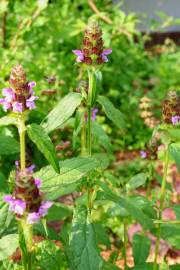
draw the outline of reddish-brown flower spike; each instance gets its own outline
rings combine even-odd
[[[162,111],[163,119],[164,123],[170,124],[174,124],[174,125],[178,123],[180,119],[180,98],[177,92],[175,91],[170,91],[167,95],[167,96],[163,103],[163,107]]]
[[[103,63],[108,61],[107,55],[111,54],[112,50],[110,49],[104,49],[103,47],[102,32],[99,25],[97,21],[93,19],[91,19],[88,24],[86,29],[85,29],[83,41],[82,50],[73,50],[73,52],[77,57],[76,61],[85,63],[88,65],[99,65]]]
[[[11,110],[17,113],[21,113],[26,110],[31,110],[35,108],[35,103],[34,101],[39,98],[38,97],[34,95],[33,87],[37,84],[34,82],[29,82],[27,81],[25,72],[22,66],[20,65],[16,65],[16,66],[12,68],[9,81],[11,86],[11,88],[4,88],[2,92],[4,98],[0,99],[0,103],[3,107],[4,111]]]

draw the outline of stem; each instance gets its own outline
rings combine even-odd
[[[162,221],[162,214],[164,203],[165,196],[166,190],[166,181],[168,168],[169,158],[169,152],[168,147],[169,149],[168,145],[165,154],[164,172],[163,175],[162,183],[161,187],[160,200],[159,214],[158,217],[159,221]],[[157,235],[155,251],[155,256],[153,270],[156,270],[157,268],[157,261],[159,249],[160,239],[161,229],[161,225],[159,222],[158,226]]]
[[[87,148],[88,156],[91,156],[92,154],[92,124],[91,113],[93,98],[93,90],[94,76],[93,71],[89,70],[88,69],[89,87],[88,91],[87,106],[87,117],[88,115],[87,124]],[[90,180],[88,176],[87,183],[87,206],[90,213],[91,213],[92,204],[91,199],[91,193]]]
[[[124,269],[126,270],[127,268],[127,252],[126,254],[127,246],[127,240],[128,242],[127,235],[127,222],[125,218],[124,219],[123,223],[124,227]]]
[[[26,167],[26,158],[25,143],[25,133],[26,129],[25,126],[25,122],[23,118],[21,117],[19,126],[18,131],[19,129],[20,143],[20,164],[21,170],[24,170]]]
[[[19,238],[22,256],[22,263],[25,270],[31,270],[32,268],[32,261],[33,241],[33,236],[32,227],[29,223],[28,225],[25,219],[21,219],[19,222],[19,225],[21,229],[20,236],[19,235],[20,239]],[[19,123],[18,128],[20,140],[20,165],[21,171],[25,170],[26,166],[26,156],[25,141],[25,137],[26,129],[24,116],[22,113],[19,118]]]
[[[81,134],[81,154],[82,156],[86,155],[86,123],[84,113],[83,114],[83,120]]]
[[[91,138],[92,140],[91,135],[91,108],[92,107],[88,106],[88,123],[87,138],[87,145],[88,143],[87,147],[88,151],[88,155],[91,156],[92,152],[92,143]]]
[[[153,180],[154,170],[153,164],[152,161],[151,161],[149,169],[149,176],[147,188],[146,197],[148,198],[150,194],[151,190],[151,181]]]

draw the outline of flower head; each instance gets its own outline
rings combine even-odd
[[[77,56],[76,61],[78,62],[82,62],[88,65],[99,65],[103,63],[108,61],[107,55],[111,54],[112,53],[112,49],[103,49],[102,31],[101,30],[99,25],[97,21],[93,19],[91,19],[88,24],[85,30],[82,48],[81,50],[73,50],[72,52]]]
[[[39,220],[43,217],[48,213],[48,209],[52,206],[53,202],[49,201],[44,201],[43,199],[43,195],[40,191],[39,189],[41,185],[42,181],[38,178],[34,178],[33,175],[35,165],[32,165],[27,168],[23,170],[20,170],[19,164],[19,160],[15,162],[16,166],[16,175],[15,188],[13,192],[13,195],[8,195],[4,196],[4,201],[8,203],[9,205],[9,210],[15,213],[17,218],[21,218],[21,216],[26,217],[27,217],[27,221],[29,224],[33,224],[39,222]]]
[[[172,124],[175,125],[179,122],[180,116],[180,99],[179,95],[177,91],[170,91],[165,99],[163,103],[163,108],[162,112],[163,118],[164,123],[168,124]]]
[[[0,103],[2,106],[4,111],[11,110],[15,112],[16,113],[21,113],[26,110],[31,110],[35,108],[35,102],[38,98],[38,97],[34,95],[33,87],[36,86],[36,82],[29,82],[26,80],[26,76],[24,71],[21,65],[16,65],[18,66],[13,67],[11,71],[10,77],[10,81],[11,88],[5,88],[2,90],[2,94],[5,98],[0,99]]]

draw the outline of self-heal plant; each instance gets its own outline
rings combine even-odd
[[[157,262],[160,243],[161,233],[161,223],[163,223],[162,216],[163,211],[164,209],[166,193],[166,184],[167,178],[168,168],[170,157],[170,152],[174,158],[174,149],[173,151],[171,150],[177,147],[176,142],[178,139],[178,137],[173,137],[173,133],[178,131],[176,128],[179,122],[180,116],[180,97],[178,92],[173,90],[168,93],[163,103],[162,115],[163,121],[163,125],[162,127],[160,126],[159,130],[164,132],[165,140],[165,145],[164,164],[164,168],[162,182],[161,187],[160,198],[158,216],[158,220],[157,237],[156,241],[155,254],[153,270],[154,270],[158,269],[158,265]],[[175,155],[175,161],[177,160],[176,157],[176,152]]]
[[[12,68],[9,81],[11,87],[2,90],[2,94],[5,98],[0,99],[0,103],[2,104],[4,111],[11,111],[10,115],[12,123],[14,122],[18,129],[20,140],[20,161],[15,161],[16,168],[13,193],[4,196],[4,201],[9,204],[9,210],[14,213],[19,224],[19,242],[21,250],[22,261],[24,269],[30,270],[32,267],[33,241],[33,235],[32,224],[39,222],[41,218],[45,217],[49,209],[52,205],[52,201],[45,201],[44,196],[40,190],[42,180],[33,176],[35,166],[33,165],[26,167],[26,153],[25,138],[26,126],[25,122],[28,111],[35,108],[35,102],[38,98],[35,94],[33,89],[36,85],[35,82],[28,82],[24,70],[20,64]]]

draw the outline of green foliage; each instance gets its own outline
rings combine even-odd
[[[58,174],[49,166],[43,168],[35,175],[39,178],[43,180],[42,186],[41,190],[45,193],[47,198],[50,199],[55,199],[62,195],[62,192],[66,194],[69,193],[69,188],[73,186],[73,190],[74,189],[78,186],[76,185],[81,183],[83,177],[96,168],[98,164],[97,160],[93,158],[87,158],[83,157],[85,158],[74,158],[60,162],[60,174]]]
[[[149,238],[145,236],[137,234],[135,234],[133,238],[133,244],[132,242],[133,250],[133,254],[135,265],[140,267],[145,263],[147,258],[149,254],[151,243]]]
[[[0,135],[0,155],[9,155],[17,153],[19,153],[19,145],[18,141],[13,138],[9,136]]]
[[[89,216],[88,215],[87,210],[84,206],[78,205],[75,210],[74,216],[72,224],[72,228],[71,232],[69,246],[70,260],[71,269],[78,270],[82,270],[86,269],[88,270],[101,269],[102,265],[102,259],[100,256],[97,246],[95,228],[94,230],[94,225],[91,221]]]
[[[51,141],[49,137],[46,133],[44,129],[40,126],[36,124],[32,124],[28,126],[27,127],[27,132],[30,138],[36,145],[39,150],[40,151],[41,151],[52,166],[57,173],[59,173],[59,165],[54,146]]]
[[[98,96],[97,100],[103,108],[106,115],[119,129],[123,130],[125,127],[124,117],[122,113],[117,109],[114,106],[108,98],[104,96]]]
[[[10,234],[5,236],[0,239],[0,261],[1,261],[7,258],[13,254],[16,250],[18,246],[18,235],[16,234]]]
[[[169,151],[171,155],[175,161],[177,165],[177,167],[180,173],[180,142],[176,142],[178,143],[172,143],[169,147]]]
[[[60,128],[71,116],[74,112],[76,108],[80,105],[81,99],[82,98],[80,94],[76,93],[70,93],[62,99],[52,111],[48,114],[44,120],[43,119],[42,125],[46,132],[48,133],[54,130],[55,129]]]
[[[127,189],[132,190],[137,188],[145,184],[147,179],[147,174],[143,173],[140,173],[136,175],[131,178],[127,184]]]

